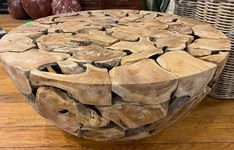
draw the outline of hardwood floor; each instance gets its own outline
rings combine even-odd
[[[217,100],[207,96],[200,105],[189,115],[161,133],[155,136],[141,140],[132,142],[99,142],[82,139],[77,138],[64,132],[51,124],[44,119],[33,110],[30,105],[25,102],[8,77],[0,65],[0,150],[9,150],[13,149],[26,150],[100,150],[176,150],[234,150],[234,100]],[[28,20],[24,21],[15,20],[6,15],[0,15],[0,26],[4,28],[8,31],[13,28],[23,23],[28,22]]]

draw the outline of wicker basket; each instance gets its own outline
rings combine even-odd
[[[7,0],[0,0],[0,13],[7,13],[8,11],[8,7]]]
[[[176,0],[176,5],[174,13],[181,16],[185,16],[190,18],[194,18],[195,17],[196,5],[197,2],[194,0]]]
[[[225,33],[230,39],[232,44],[232,47],[229,58],[225,67],[218,80],[215,84],[211,92],[210,91],[210,95],[217,98],[226,99],[233,99],[234,97],[234,66],[233,68],[234,62],[234,0],[221,0],[217,1],[213,0],[199,0],[197,3],[197,7],[195,17],[196,19],[213,25],[218,29]]]

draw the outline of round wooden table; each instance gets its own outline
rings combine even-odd
[[[60,128],[76,136],[97,140],[135,140],[156,134],[187,114],[198,105],[207,94],[221,72],[229,54],[230,42],[224,34],[213,27],[195,20],[156,12],[129,10],[96,10],[51,16],[26,23],[16,28],[3,37],[0,41],[0,59],[5,69],[18,89],[33,107],[43,116],[48,119]]]

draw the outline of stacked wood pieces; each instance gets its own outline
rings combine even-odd
[[[128,10],[97,10],[46,17],[23,25],[13,30],[0,41],[0,56],[2,64],[20,92],[24,95],[33,107],[43,116],[65,131],[77,136],[97,140],[135,140],[156,134],[187,114],[200,103],[203,97],[207,95],[211,86],[217,79],[227,59],[230,49],[230,43],[226,36],[214,28],[195,20],[156,12]]]
[[[232,46],[230,53],[229,59],[227,60],[227,64],[223,70],[223,71],[218,80],[214,85],[210,93],[210,95],[217,98],[226,99],[230,99],[234,98],[234,85],[233,81],[234,77],[234,71],[233,67],[234,61],[234,36],[233,38],[234,32],[234,0],[216,1],[199,0],[197,5],[196,16],[195,18],[200,21],[208,23],[212,25],[223,32],[231,40]]]

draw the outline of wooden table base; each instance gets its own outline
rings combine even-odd
[[[4,68],[18,89],[35,109],[39,113],[62,129],[76,136],[97,140],[134,140],[155,135],[194,109],[207,94],[219,75],[227,59],[230,48],[230,42],[224,34],[209,25],[190,19],[155,12],[128,10],[107,10],[103,11],[87,11],[76,13],[51,16],[33,21],[16,28],[0,40],[0,57]]]

